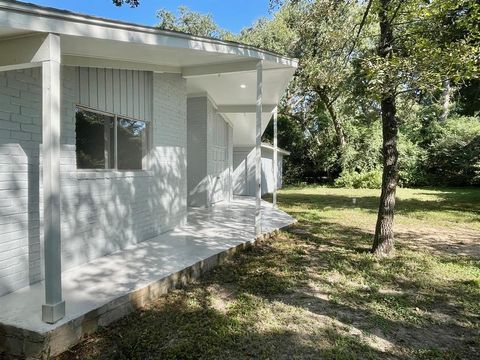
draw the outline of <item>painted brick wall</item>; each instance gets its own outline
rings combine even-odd
[[[39,68],[19,71],[0,72],[0,295],[28,285],[41,279],[40,264],[40,251],[39,184],[39,147],[41,140],[41,72]]]
[[[103,255],[122,249],[171,229],[185,220],[186,214],[186,82],[179,75],[161,74],[153,74],[153,121],[148,171],[136,172],[119,172],[75,171],[74,109],[77,95],[75,78],[78,78],[76,68],[65,68],[63,77],[65,81],[63,94],[65,139],[69,141],[64,145],[62,171],[62,209],[63,267],[67,268],[81,264]]]
[[[114,172],[78,171],[76,167],[75,146],[75,105],[79,102],[78,79],[78,68],[62,67],[61,187],[62,195],[62,260],[64,269],[79,265],[98,257],[150,238],[186,220],[186,82],[178,75],[154,74],[153,81],[154,94],[152,144],[148,171],[138,172]],[[19,71],[0,72],[0,295],[41,280],[43,276],[41,216],[42,211],[40,147],[41,139],[41,72],[39,68]]]

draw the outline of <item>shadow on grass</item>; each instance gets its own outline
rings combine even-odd
[[[178,291],[166,302],[156,308],[137,312],[119,321],[112,326],[102,331],[85,346],[75,348],[63,354],[59,359],[226,359],[353,359],[357,358],[368,359],[377,359],[387,355],[371,347],[356,337],[330,328],[320,333],[313,334],[307,339],[292,330],[282,329],[261,331],[255,328],[255,322],[244,321],[245,314],[236,313],[237,309],[224,313],[214,308],[210,300],[210,294],[197,287],[189,287],[188,292]],[[241,308],[250,306],[243,303]]]
[[[173,292],[143,311],[138,311],[103,330],[59,359],[372,359],[385,358],[408,359],[478,359],[480,346],[478,341],[480,284],[468,278],[444,278],[434,276],[441,264],[445,271],[462,266],[480,269],[476,259],[461,259],[450,254],[434,256],[411,250],[408,246],[399,244],[399,255],[395,258],[379,260],[368,254],[373,234],[355,227],[333,223],[320,219],[303,221],[281,233],[276,239],[263,242],[251,249],[241,253],[203,278],[201,282]],[[351,198],[344,196],[284,194],[282,203],[316,206],[320,210],[328,206],[351,207]],[[367,197],[365,204],[375,211],[377,198]],[[429,208],[422,202],[411,201],[411,207]],[[443,204],[445,209],[454,205]]]
[[[241,254],[209,274],[198,284],[194,284],[168,295],[149,309],[138,311],[101,332],[86,343],[63,355],[60,359],[299,359],[457,358],[476,358],[464,341],[472,336],[472,330],[454,323],[435,323],[417,314],[411,319],[408,313],[415,313],[416,308],[431,308],[433,302],[446,314],[455,318],[469,316],[449,305],[445,295],[458,285],[453,283],[420,299],[416,294],[426,290],[413,279],[399,284],[395,277],[378,271],[375,261],[366,259],[364,253],[352,258],[356,251],[338,244],[329,252],[317,247],[308,251],[302,250],[305,244],[324,245],[319,240],[297,235],[276,246],[276,242],[266,242]],[[327,260],[327,269],[347,275],[362,272],[366,277],[375,276],[377,283],[383,286],[397,285],[404,291],[393,294],[381,294],[376,287],[368,288],[343,289],[342,284],[332,284],[319,270],[314,273],[321,276],[315,280],[331,297],[327,299],[313,295],[308,283],[312,280],[311,267]],[[372,310],[367,305],[375,301],[401,313],[401,319],[393,320],[381,312]],[[382,340],[397,350],[379,349],[366,341],[364,337]],[[396,270],[401,274],[409,270],[399,265],[401,260],[384,263],[390,273]],[[212,287],[225,295],[225,307],[215,305],[212,299],[216,297]],[[471,301],[475,294],[457,291],[456,296]],[[361,337],[351,329],[366,334]],[[475,321],[474,315],[470,315],[469,321]],[[308,323],[307,332],[301,330]],[[283,303],[281,310],[274,309]]]
[[[445,190],[440,192],[432,193],[424,193],[424,195],[436,196],[437,199],[428,200],[408,199],[397,198],[396,213],[400,215],[407,215],[415,212],[456,212],[471,213],[475,215],[480,215],[480,189],[474,189],[466,189],[449,191]],[[314,208],[320,211],[328,209],[348,209],[359,208],[370,213],[376,213],[378,209],[378,196],[355,196],[357,202],[355,206],[352,203],[353,196],[324,194],[281,193],[281,203],[288,206],[303,205],[308,209]],[[473,219],[469,221],[478,221],[478,219]]]

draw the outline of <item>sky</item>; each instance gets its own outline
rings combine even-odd
[[[113,5],[111,0],[23,0],[26,2],[87,14],[146,25],[156,25],[158,22],[155,15],[158,9],[165,8],[176,13],[178,6],[185,5],[192,10],[203,13],[210,13],[214,18],[215,22],[223,28],[235,33],[239,32],[242,28],[250,26],[255,20],[263,16],[269,16],[269,0],[140,0],[140,5],[137,9],[126,6],[119,8]]]

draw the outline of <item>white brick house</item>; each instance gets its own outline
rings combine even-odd
[[[62,298],[61,272],[144,241],[184,223],[189,206],[209,207],[215,203],[233,201],[233,147],[254,147],[259,155],[260,138],[297,66],[296,61],[249,46],[97,18],[13,1],[0,0],[0,297],[45,280],[45,299],[43,303],[43,321],[53,324],[65,315],[65,304]],[[258,230],[261,192],[257,191],[256,225]]]

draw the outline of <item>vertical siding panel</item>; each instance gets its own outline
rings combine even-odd
[[[139,118],[143,120],[146,120],[145,115],[145,104],[146,106],[145,97],[145,72],[139,72],[139,91],[138,95],[139,111]]]
[[[79,90],[80,94],[79,98],[82,105],[89,105],[89,83],[88,68],[80,68],[79,71]]]
[[[98,103],[98,98],[97,73],[97,69],[95,68],[90,68],[88,69],[89,75],[89,98],[90,102],[89,104],[91,108],[97,109]]]
[[[114,90],[113,83],[113,70],[111,69],[105,69],[105,88],[106,110],[107,112],[114,113],[114,93],[113,88]]]
[[[137,119],[139,118],[139,107],[138,109],[139,101],[138,103],[139,96],[139,92],[138,87],[139,89],[138,71],[133,71],[132,74],[133,79],[132,84],[132,93],[130,97],[132,98],[133,105],[132,116]]]
[[[105,69],[101,69],[99,68],[97,73],[98,75],[98,109],[104,111],[106,111],[106,86]]]
[[[146,111],[147,109],[146,116],[147,120],[154,122],[153,121],[153,73],[149,72],[147,77],[146,86],[146,97],[147,101],[146,106]]]
[[[120,70],[120,109],[121,109],[119,113],[121,115],[126,115],[128,114],[127,109],[127,72],[124,70]]]
[[[149,93],[150,79],[150,73],[146,72],[144,78],[144,118],[147,120],[151,120],[149,117],[150,111],[149,106],[151,106],[152,105],[150,95],[151,97],[150,91]]]
[[[126,95],[127,99],[127,114],[129,117],[133,117],[133,95],[132,97],[133,91],[133,73],[131,70],[127,70],[127,85],[126,83],[127,89]]]
[[[79,92],[78,97],[80,104],[96,109],[141,120],[152,121],[153,91],[153,78],[151,72],[137,71],[128,70],[91,68],[80,67],[78,70],[78,83],[76,86]]]
[[[113,86],[112,90],[113,98],[113,112],[117,114],[121,114],[121,92],[120,90],[121,88],[120,71],[116,69],[115,68],[112,72]]]

